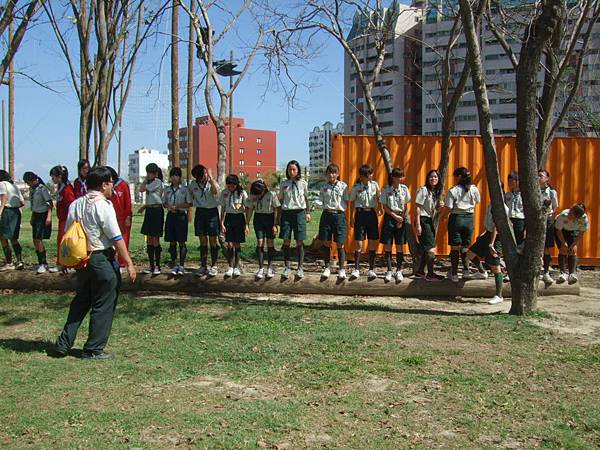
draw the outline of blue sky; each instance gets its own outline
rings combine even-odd
[[[40,24],[30,29],[16,58],[16,69],[51,87],[58,93],[47,90],[21,75],[16,75],[15,102],[15,144],[16,178],[20,178],[25,170],[32,170],[48,180],[48,169],[57,164],[64,164],[74,171],[77,162],[79,106],[68,77],[68,68],[55,43],[54,36],[48,24]],[[307,67],[296,71],[296,75],[315,87],[309,92],[305,90],[299,94],[300,103],[298,109],[290,109],[281,95],[270,95],[264,102],[261,96],[266,77],[258,69],[248,74],[241,84],[234,98],[234,114],[245,119],[247,127],[276,130],[277,136],[278,164],[293,158],[303,163],[308,163],[308,133],[316,126],[328,120],[337,123],[343,110],[343,50],[333,42],[321,47],[321,55]],[[124,114],[123,143],[124,156],[121,164],[125,173],[127,154],[142,146],[163,150],[167,148],[167,130],[170,126],[170,74],[168,57],[159,70],[161,56],[168,45],[166,33],[170,22],[166,19],[162,28],[165,33],[149,41],[136,72],[136,77]],[[183,43],[180,47],[181,108],[180,123],[186,123],[185,96],[186,69],[183,65],[188,50]],[[207,113],[200,90],[195,107],[195,117]],[[112,141],[108,162],[116,167],[116,141]],[[187,36],[187,24],[183,24],[185,17],[180,15],[181,34]],[[236,31],[237,38],[245,34],[247,25],[242,23]],[[6,85],[0,88],[0,98],[7,100],[8,94]],[[229,48],[223,48],[222,57],[228,57]],[[314,68],[326,68],[325,72],[317,73]],[[195,79],[199,78],[198,65]]]

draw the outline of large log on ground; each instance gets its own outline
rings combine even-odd
[[[125,275],[121,290],[128,291],[194,293],[213,292],[262,293],[322,295],[376,296],[422,297],[492,297],[494,293],[494,280],[472,280],[453,283],[449,280],[430,282],[419,279],[405,279],[400,284],[394,281],[387,283],[381,278],[369,281],[364,276],[357,280],[338,281],[335,276],[323,281],[318,274],[308,274],[302,279],[291,278],[285,281],[278,275],[270,280],[256,280],[252,274],[244,274],[238,278],[225,279],[221,273],[213,279],[199,278],[189,274],[181,277],[163,274],[157,276],[139,275],[135,283],[131,283]],[[75,275],[51,274],[34,275],[30,273],[13,271],[0,273],[0,289],[29,290],[46,290],[73,291],[75,287]],[[542,296],[555,295],[580,295],[580,283],[545,286],[541,281],[537,294]],[[506,283],[503,290],[504,297],[511,297],[510,284]]]

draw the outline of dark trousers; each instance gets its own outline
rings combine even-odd
[[[99,353],[103,351],[107,343],[111,331],[121,280],[118,264],[115,264],[114,251],[108,250],[103,252],[92,253],[86,267],[77,271],[77,285],[75,298],[71,301],[68,317],[62,333],[58,338],[56,344],[57,350],[65,352],[73,347],[80,326],[87,313],[90,313],[89,333],[87,341],[83,347],[84,352]]]

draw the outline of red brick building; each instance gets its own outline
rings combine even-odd
[[[252,181],[276,170],[276,132],[268,130],[258,130],[245,127],[244,119],[233,117],[233,172],[240,176],[246,176]],[[216,176],[217,164],[217,143],[216,128],[208,116],[196,118],[193,128],[193,145],[192,160],[194,165],[201,164],[211,169]],[[180,133],[180,146],[181,152],[180,163],[183,168],[187,166],[187,128],[181,128]],[[226,142],[229,146],[229,127],[227,123],[226,132]],[[226,167],[229,167],[229,153]],[[168,133],[170,139],[172,134],[170,129]],[[172,146],[169,142],[169,151]]]

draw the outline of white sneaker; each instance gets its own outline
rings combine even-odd
[[[503,302],[503,297],[498,296],[494,296],[491,300],[488,301],[488,304],[493,305],[499,304]]]
[[[53,267],[49,267],[48,270],[49,273],[57,273],[61,271],[63,269],[59,266],[51,266]]]
[[[143,269],[142,273],[145,274],[152,274],[154,270],[154,268],[152,267],[147,268]]]
[[[218,273],[218,268],[216,266],[212,266],[208,271],[208,276],[211,277],[215,277]]]
[[[343,280],[345,280],[347,277],[345,269],[340,269],[338,272],[338,279]]]
[[[12,263],[8,264],[8,263],[0,267],[0,272],[5,271],[13,270],[15,269],[15,265]]]
[[[329,267],[325,267],[325,268],[322,272],[321,277],[326,279],[330,277],[331,271]]]
[[[574,273],[570,273],[568,277],[568,284],[574,284],[578,282],[578,278],[576,274]]]
[[[557,284],[561,284],[567,281],[568,277],[568,274],[566,273],[560,273],[556,281]]]
[[[36,272],[38,274],[42,274],[46,272],[47,272],[48,268],[47,265],[41,264],[40,264],[37,269]]]
[[[296,273],[296,276],[300,279],[304,278],[304,272],[303,268],[299,268]]]
[[[369,270],[367,273],[367,278],[370,280],[377,278],[377,274],[373,270]]]
[[[269,279],[273,278],[275,275],[275,273],[273,269],[269,267],[267,270],[266,274],[266,278]]]
[[[547,284],[552,284],[554,281],[548,272],[545,272],[542,277],[542,281]]]
[[[177,276],[179,271],[179,267],[178,265],[174,265],[171,270],[171,274],[175,276]]]
[[[471,279],[476,280],[484,280],[488,279],[488,275],[487,271],[485,272],[475,272],[475,273],[471,275]]]
[[[384,276],[384,281],[386,282],[390,282],[392,279],[392,273],[391,271],[387,271]]]
[[[178,272],[177,275],[180,276],[184,276],[186,272],[183,266],[179,266]]]
[[[350,278],[353,279],[358,279],[360,276],[360,271],[357,269],[353,269],[355,270],[352,270]]]
[[[399,282],[403,281],[404,277],[400,269],[395,272],[395,278],[397,282]]]
[[[289,279],[291,272],[290,268],[289,267],[285,267],[282,273],[282,277],[285,279]]]
[[[239,277],[241,274],[241,272],[240,268],[237,267],[233,269],[233,277]]]
[[[235,270],[231,267],[229,267],[225,273],[225,275],[224,273],[225,278],[229,278],[233,277],[234,271]]]
[[[155,266],[155,267],[152,273],[154,274],[152,275],[160,275],[162,273],[161,270],[160,266]]]
[[[263,268],[259,268],[255,274],[255,278],[259,280],[264,278],[264,270]]]

